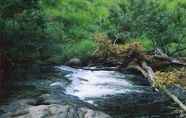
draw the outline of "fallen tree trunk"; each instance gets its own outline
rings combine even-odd
[[[175,58],[162,56],[158,55],[154,55],[153,58],[153,59],[162,61],[167,62],[166,64],[176,65],[181,66],[185,66],[186,68],[186,63],[179,60]]]
[[[124,45],[113,45],[112,42],[107,40],[103,37],[98,37],[97,42],[99,46],[96,50],[94,54],[95,57],[103,57],[103,60],[101,60],[103,64],[108,64],[115,65],[120,68],[124,68],[126,70],[125,68],[132,68],[137,70],[142,73],[143,76],[147,78],[150,83],[151,86],[154,87],[155,81],[155,74],[153,70],[153,69],[156,70],[161,69],[162,65],[171,65],[182,66],[186,67],[186,63],[183,61],[179,60],[175,58],[171,58],[160,49],[158,48],[156,49],[154,55],[145,53],[140,44],[136,43],[131,44],[123,46]],[[174,95],[167,89],[165,89],[167,88],[163,89],[168,97],[169,97],[176,103],[186,112],[186,106]]]
[[[155,75],[153,69],[149,66],[148,66],[146,62],[144,62],[141,64],[142,68],[146,71],[146,77],[151,84],[151,86],[153,86],[154,80]]]
[[[142,64],[142,68],[145,70],[146,74],[145,75],[150,83],[151,83],[151,86],[153,86],[155,75],[155,74],[151,67],[146,64],[148,63],[144,62]],[[179,97],[177,97],[168,90],[169,89],[164,88],[162,89],[165,94],[177,104],[178,104],[181,109],[185,112],[186,112],[186,105],[183,104],[185,103],[180,102],[182,101],[177,98]],[[158,89],[156,88],[155,88],[156,90]]]
[[[154,62],[155,63],[151,65],[154,65],[155,67],[159,67],[163,65],[168,65],[179,66],[186,67],[186,62],[185,62],[182,60],[171,57],[170,57],[166,54],[160,49],[156,49],[155,51],[155,55],[150,56],[150,57],[151,58],[146,61],[150,60]]]
[[[161,89],[166,93],[166,95],[170,97],[174,102],[178,104],[181,109],[185,112],[186,112],[186,105],[185,105],[173,94],[167,89],[165,88]]]

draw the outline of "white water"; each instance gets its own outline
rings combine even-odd
[[[62,67],[58,67],[63,71],[65,71],[72,72],[64,76],[73,82],[68,86],[67,87],[65,93],[71,95],[76,96],[83,100],[86,100],[86,98],[93,98],[104,97],[108,95],[112,95],[124,93],[133,91],[137,91],[138,90],[133,90],[129,88],[133,86],[131,82],[127,80],[125,75],[118,72],[112,71],[92,71],[88,70],[76,69],[64,66],[60,66]],[[50,86],[54,86],[59,84],[61,83],[54,83]],[[93,101],[88,101],[91,102]]]

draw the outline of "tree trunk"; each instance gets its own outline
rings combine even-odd
[[[168,89],[164,88],[163,90],[166,94],[168,96],[177,104],[178,104],[181,109],[185,112],[186,112],[186,107],[175,95],[171,93]]]
[[[148,66],[146,62],[143,62],[142,64],[142,68],[145,70],[147,75],[145,75],[150,83],[151,83],[152,86],[153,84],[155,75],[154,72],[150,66]],[[186,105],[183,104],[185,103],[183,103],[173,94],[167,89],[165,88],[161,89],[164,90],[162,91],[166,93],[165,94],[177,104],[178,104],[181,109],[185,112],[186,112]],[[154,89],[159,90],[157,88]]]
[[[6,82],[9,77],[10,62],[8,58],[4,53],[0,53],[0,86],[3,87],[4,86]]]

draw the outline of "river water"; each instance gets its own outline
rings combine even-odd
[[[110,71],[106,71],[102,70],[96,71],[87,70],[79,69],[74,69],[69,67],[63,66],[59,67],[57,67],[63,71],[67,71],[71,72],[67,74],[64,76],[69,79],[71,82],[72,83],[68,85],[65,90],[65,93],[71,95],[76,96],[80,99],[84,101],[92,103],[94,102],[93,99],[97,98],[101,98],[109,96],[112,96],[120,94],[128,94],[133,92],[142,93],[145,91],[142,89],[140,90],[139,88],[144,86],[137,85],[131,80],[130,79],[134,78],[134,76],[120,73],[121,72]],[[60,82],[56,82],[52,84],[50,85],[52,86],[56,86],[61,84]]]
[[[57,66],[52,69],[56,70],[51,72],[51,69],[46,71],[46,68],[41,71],[32,73],[28,72],[21,76],[13,82],[12,83],[8,90],[9,94],[5,101],[1,102],[1,104],[9,104],[13,101],[26,98],[33,98],[35,99],[43,94],[50,94],[54,96],[59,100],[65,101],[66,103],[82,105],[93,106],[95,110],[99,110],[109,114],[115,118],[131,118],[135,117],[144,118],[153,117],[157,118],[162,117],[177,117],[178,114],[172,113],[174,111],[167,106],[168,102],[164,97],[150,87],[147,81],[143,78],[139,76],[132,74],[123,73],[115,71],[111,71],[101,70],[94,71],[88,68],[84,69],[77,69],[66,66]]]

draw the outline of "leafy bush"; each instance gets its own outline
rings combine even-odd
[[[166,53],[172,55],[178,54],[185,50],[186,40],[186,19],[185,21],[186,13],[186,2],[177,1],[175,0],[171,1],[153,0],[122,0],[118,5],[118,6],[112,8],[111,10],[111,14],[109,18],[111,20],[104,26],[108,26],[112,28],[108,28],[107,32],[110,37],[114,40],[116,40],[119,42],[124,42],[135,39],[141,39],[141,37],[145,36],[145,41],[143,40],[145,43],[148,42],[147,45],[152,44],[152,48],[160,48]],[[149,46],[145,46],[145,47],[150,48]]]
[[[102,52],[105,51],[105,55],[110,56],[106,53],[114,53],[118,55],[125,47],[132,47],[131,45],[143,45],[147,51],[152,50],[157,47],[161,48],[165,52],[171,55],[183,55],[184,53],[186,42],[186,3],[182,0],[163,1],[161,0],[118,0],[120,1],[112,0],[31,0],[27,1],[23,0],[4,0],[0,2],[0,21],[1,37],[5,38],[8,43],[11,44],[11,48],[5,50],[14,60],[23,60],[28,57],[31,60],[47,60],[53,58],[58,61],[62,60],[63,61],[72,57],[87,58],[93,51],[98,43],[99,47],[102,43],[97,40],[97,44],[93,41],[95,38],[94,36],[96,32],[104,33],[109,37],[105,40],[113,40],[108,42],[108,47],[103,48]],[[111,46],[113,42],[124,43],[124,46]],[[129,42],[129,46],[124,42]],[[137,41],[141,44],[136,44]],[[130,50],[131,48],[125,48]],[[6,35],[6,38],[3,36]]]
[[[9,46],[9,48],[5,49],[4,48],[4,52],[8,53],[12,59],[13,60],[23,60],[26,58],[30,58],[30,60],[41,57],[40,56],[40,54],[39,50],[45,47],[45,40],[47,36],[43,30],[45,26],[44,20],[42,16],[42,13],[39,7],[39,1],[37,0],[32,0],[28,1],[20,0],[13,1],[7,0],[2,0],[0,6],[1,6],[0,15],[0,27],[1,41],[2,41],[6,42]]]
[[[68,43],[64,45],[62,49],[63,49],[61,56],[62,55],[61,61],[62,60],[61,62],[65,62],[63,61],[76,57],[82,59],[80,60],[85,60],[90,57],[95,50],[96,46],[95,42],[92,40],[82,40],[80,41],[76,42],[78,43]]]
[[[51,25],[51,27],[57,27],[61,29],[61,33],[63,33],[64,37],[60,39],[65,40],[75,40],[88,39],[92,39],[93,33],[98,31],[102,29],[101,28],[100,26],[105,19],[109,16],[109,10],[110,6],[114,3],[114,0],[109,0],[105,1],[101,0],[92,1],[88,0],[58,0],[57,3],[58,1],[57,5],[51,5],[51,3],[49,2],[43,3],[44,8],[46,15],[47,13],[48,18],[53,24],[57,23],[58,24],[60,23],[59,27],[55,25]]]
[[[44,9],[44,13],[46,14],[47,23],[46,32],[49,33],[53,40],[57,41],[59,45],[55,46],[60,48],[56,48],[53,55],[49,60],[58,60],[58,62],[63,62],[69,59],[74,57],[78,57],[82,59],[85,59],[89,57],[95,48],[96,43],[93,41],[95,32],[102,32],[102,22],[105,22],[106,19],[109,15],[109,9],[112,5],[114,2],[114,0],[110,0],[106,1],[100,0],[93,1],[87,0],[62,0],[52,1],[48,0],[42,2],[42,8]]]

